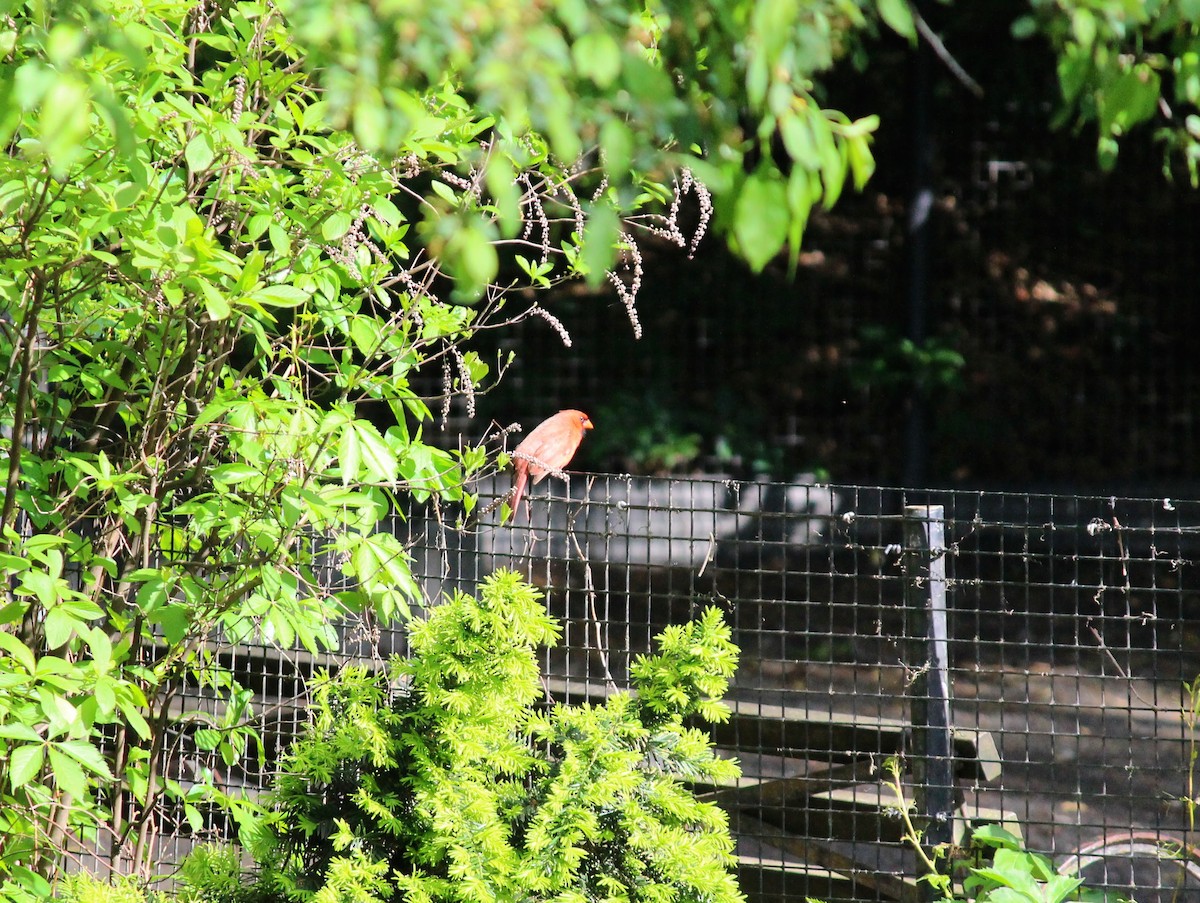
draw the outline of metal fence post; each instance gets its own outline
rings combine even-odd
[[[946,588],[944,507],[935,505],[911,505],[905,507],[904,536],[905,594],[909,665],[916,673],[909,690],[913,742],[912,759],[915,805],[925,829],[925,844],[930,847],[952,841],[955,792],[950,699]]]

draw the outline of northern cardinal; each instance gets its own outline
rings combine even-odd
[[[530,432],[518,445],[512,455],[515,462],[515,476],[511,504],[514,520],[531,475],[536,485],[548,474],[560,472],[570,461],[576,452],[587,430],[592,429],[593,425],[587,414],[577,410],[567,409],[558,412],[545,420]]]

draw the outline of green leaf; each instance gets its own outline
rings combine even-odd
[[[85,625],[63,607],[56,607],[47,613],[43,623],[43,630],[48,648],[57,649],[70,641],[77,631]]]
[[[12,723],[0,725],[0,738],[15,740],[20,740],[36,744],[42,741],[41,735],[32,727],[28,725],[19,723]]]
[[[196,731],[194,737],[197,748],[202,751],[210,751],[216,749],[222,740],[222,736],[221,732],[210,728],[201,728]]]
[[[108,763],[101,752],[87,740],[68,740],[55,743],[53,748],[57,748],[81,764],[89,771],[102,778],[112,780],[112,774]]]
[[[211,471],[210,477],[214,482],[229,485],[234,485],[246,480],[262,477],[262,472],[252,465],[240,462],[220,465]]]
[[[917,38],[916,27],[912,12],[906,0],[877,0],[879,11],[886,24],[898,34],[911,42],[915,43]]]
[[[38,687],[37,692],[39,707],[50,723],[50,734],[54,735],[70,729],[75,729],[81,726],[79,721],[78,710],[69,699],[47,686]]]
[[[355,421],[352,426],[359,438],[364,481],[378,483],[389,483],[395,480],[398,472],[398,460],[374,425],[363,421]]]
[[[997,824],[988,823],[975,828],[971,835],[973,841],[999,848],[1018,850],[1023,846],[1021,838]]]
[[[1101,136],[1097,143],[1097,157],[1099,165],[1103,171],[1110,171],[1115,167],[1119,152],[1119,142],[1114,138],[1106,136]]]
[[[268,286],[257,290],[250,296],[252,300],[262,304],[268,304],[275,307],[296,307],[306,303],[309,297],[308,293],[292,285],[280,285]]]
[[[443,181],[434,179],[430,184],[431,188],[436,195],[455,207],[459,201],[459,196],[451,186]]]
[[[619,119],[613,118],[605,121],[601,127],[600,136],[600,145],[606,170],[618,177],[630,171],[633,161],[635,138],[629,126]]]
[[[214,286],[208,280],[200,279],[198,282],[204,302],[206,311],[210,319],[214,321],[220,321],[228,317],[231,312],[231,307],[227,298]]]
[[[479,300],[490,281],[495,278],[499,265],[499,258],[482,223],[472,218],[466,218],[446,243],[444,252],[447,265],[456,279],[455,294],[458,299],[469,302]]]
[[[506,157],[498,156],[489,161],[485,175],[486,184],[498,214],[502,233],[507,237],[513,236],[520,230],[522,223],[520,206],[521,192],[516,181],[516,174],[510,161]]]
[[[1065,875],[1053,874],[1046,879],[1042,899],[1047,903],[1063,903],[1074,894],[1075,890],[1083,884],[1083,879]]]
[[[1116,77],[1100,94],[1100,127],[1103,134],[1123,135],[1136,125],[1151,118],[1157,109],[1161,87],[1160,79],[1157,73],[1147,65],[1140,64]]]
[[[754,271],[761,271],[781,250],[787,237],[789,221],[789,208],[786,188],[778,174],[768,169],[760,169],[750,176],[743,185],[735,206],[733,230],[740,252]]]
[[[10,784],[13,790],[18,790],[26,784],[35,780],[44,764],[45,756],[45,746],[41,743],[17,746],[11,753],[9,759],[9,768]]]
[[[348,423],[341,433],[338,449],[338,458],[341,474],[341,481],[343,486],[359,480],[361,453],[360,438],[352,423]]]
[[[339,211],[331,214],[321,223],[321,235],[327,241],[332,242],[340,240],[349,230],[353,222],[349,214]]]
[[[94,693],[97,705],[102,716],[108,718],[116,709],[117,703],[116,694],[113,688],[111,678],[106,678],[96,681]]]
[[[184,806],[185,817],[192,830],[197,834],[204,830],[204,821],[203,816],[198,808],[189,803]]]
[[[846,148],[851,172],[856,190],[861,190],[873,174],[875,167],[875,161],[870,149],[870,135],[852,135],[846,137]]]
[[[31,675],[35,672],[36,662],[33,652],[18,637],[0,630],[0,650],[14,657],[21,666]]]
[[[146,579],[138,591],[136,598],[137,604],[143,613],[150,614],[166,602],[169,597],[169,587],[162,577],[154,570],[141,571],[144,576],[132,579]]]
[[[118,700],[118,704],[127,722],[142,740],[149,740],[152,734],[150,726],[139,710],[139,705],[145,707],[145,700],[135,701]]]
[[[59,599],[59,586],[51,575],[43,571],[33,570],[22,575],[21,584],[23,588],[33,593],[44,607],[49,608],[55,605]]]
[[[80,159],[86,148],[86,137],[90,122],[92,104],[89,90],[74,73],[56,73],[40,111],[39,136],[43,143],[43,148],[53,171],[58,178],[65,178],[71,167]]]
[[[47,900],[52,898],[53,890],[48,880],[41,875],[20,864],[14,864],[12,868],[12,873],[18,884],[32,895],[34,900]]]
[[[112,666],[113,648],[111,639],[104,631],[96,627],[85,627],[80,632],[89,646],[93,667],[98,674],[103,674]]]
[[[71,795],[77,800],[83,800],[87,795],[87,780],[83,770],[77,761],[60,750],[58,744],[52,744],[49,748],[49,756],[51,775],[57,788]]]
[[[792,160],[804,168],[813,169],[817,168],[821,161],[809,122],[809,115],[790,111],[779,118],[779,130],[784,146]]]
[[[584,275],[589,285],[595,286],[601,284],[615,260],[621,225],[617,209],[608,201],[601,201],[594,205],[588,217],[584,232],[581,259]]]
[[[290,256],[291,248],[291,239],[289,234],[282,226],[275,222],[271,222],[267,230],[270,243],[273,250],[282,257],[286,257]]]
[[[208,134],[201,132],[194,136],[185,147],[184,156],[190,172],[194,174],[208,169],[214,159],[215,155],[211,138]]]
[[[1037,34],[1038,27],[1036,18],[1031,15],[1022,15],[1013,21],[1011,28],[1011,33],[1014,38],[1018,40],[1022,40],[1030,38]]]
[[[1091,49],[1095,41],[1097,33],[1097,23],[1096,18],[1092,11],[1081,7],[1076,7],[1071,13],[1071,26],[1077,43],[1083,48],[1087,50]]]
[[[596,30],[584,33],[574,44],[571,51],[576,70],[583,76],[590,79],[601,88],[607,88],[617,79],[621,71],[621,50],[614,38],[606,32]]]
[[[352,115],[354,133],[360,145],[369,150],[378,149],[384,144],[388,128],[388,114],[376,90],[364,92],[364,95],[355,99]]]
[[[164,638],[170,645],[178,645],[186,635],[191,624],[190,612],[185,606],[176,604],[169,604],[154,611],[147,620],[161,626]]]
[[[286,611],[282,610],[278,607],[273,607],[267,612],[263,626],[265,635],[270,637],[275,643],[284,648],[289,648],[294,644],[296,637],[296,632]]]
[[[407,553],[397,538],[389,534],[379,533],[359,537],[351,552],[351,559],[346,573],[356,576],[371,602],[378,609],[382,609],[381,616],[389,619],[395,608],[404,616],[408,616],[408,607],[404,599],[420,600],[420,589],[413,579]]]

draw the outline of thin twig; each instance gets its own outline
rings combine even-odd
[[[910,9],[918,33],[926,42],[937,56],[961,84],[977,97],[981,97],[985,94],[982,86],[970,76],[949,51],[939,36],[932,30],[915,5],[910,3]]]

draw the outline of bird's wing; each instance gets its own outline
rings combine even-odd
[[[540,436],[532,434],[517,449],[514,456],[521,460],[525,461],[535,484],[540,482],[548,473],[560,470],[562,465],[559,461],[560,455],[561,437],[557,432],[548,432]]]

